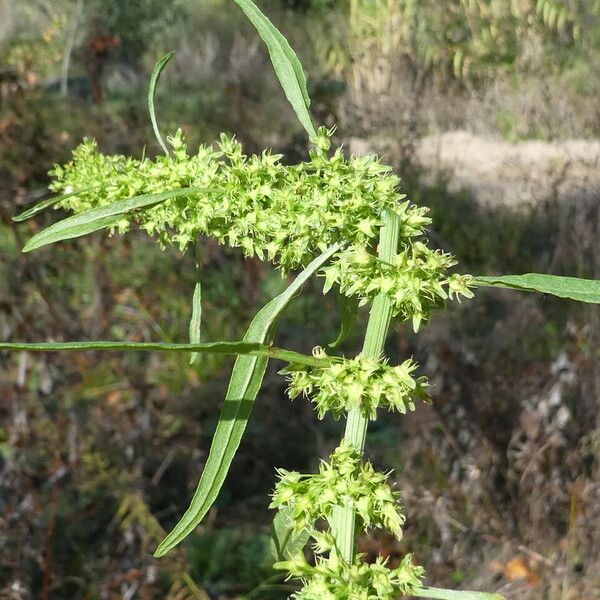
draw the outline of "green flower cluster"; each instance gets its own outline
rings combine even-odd
[[[371,359],[361,355],[354,358],[330,363],[322,367],[292,366],[287,372],[289,385],[288,394],[292,400],[301,395],[311,398],[321,419],[329,410],[336,420],[346,412],[354,408],[360,408],[367,419],[375,420],[378,407],[383,407],[389,410],[404,413],[415,408],[414,398],[429,399],[426,391],[427,381],[426,377],[412,377],[417,366],[410,358],[398,366],[390,366],[384,361]],[[317,347],[315,355],[327,359],[325,352]]]
[[[77,213],[135,196],[185,188],[200,189],[125,216],[116,229],[123,233],[135,222],[150,234],[158,237],[162,245],[177,244],[182,250],[200,234],[215,237],[220,243],[241,248],[245,255],[268,259],[286,270],[306,264],[316,253],[337,242],[370,246],[377,235],[383,210],[396,210],[401,217],[401,226],[407,233],[418,227],[422,219],[423,210],[399,201],[404,197],[398,193],[399,178],[374,156],[344,158],[340,148],[330,153],[331,132],[321,127],[308,161],[290,166],[280,163],[281,156],[266,152],[248,157],[235,139],[223,135],[215,147],[201,145],[196,155],[190,156],[181,130],[169,139],[173,155],[139,160],[118,155],[108,156],[100,153],[94,141],[86,140],[74,151],[73,160],[64,166],[56,166],[50,173],[54,180],[50,188],[59,193],[81,192],[62,201],[57,205]]]
[[[422,585],[420,579],[424,573],[423,568],[412,564],[412,555],[406,555],[397,567],[391,569],[387,564],[387,560],[379,556],[373,564],[365,563],[361,554],[356,557],[354,564],[348,564],[339,556],[332,536],[328,533],[315,533],[316,543],[314,547],[316,558],[314,566],[308,563],[302,553],[289,560],[276,563],[274,567],[288,572],[290,577],[302,579],[303,588],[291,597],[298,600],[396,600],[405,595],[409,595]],[[324,557],[325,552],[329,555]]]
[[[278,469],[279,481],[275,488],[270,508],[278,508],[287,507],[291,512],[293,530],[298,534],[307,528],[311,528],[318,519],[330,519],[336,506],[352,506],[360,518],[364,528],[375,527],[385,528],[400,539],[404,517],[398,510],[398,494],[393,492],[387,482],[387,475],[376,472],[370,463],[361,461],[360,455],[351,444],[343,440],[341,444],[332,454],[329,462],[322,461],[318,473],[306,475],[282,469]]]
[[[411,205],[399,191],[399,179],[374,156],[345,158],[340,148],[331,151],[331,131],[320,128],[306,162],[289,166],[281,163],[281,156],[266,151],[259,155],[246,156],[236,139],[223,135],[214,146],[202,145],[191,157],[181,130],[167,139],[172,149],[169,156],[137,159],[100,153],[94,141],[86,140],[74,151],[71,163],[53,168],[51,190],[67,195],[56,206],[79,213],[129,198],[184,189],[183,193],[148,207],[126,213],[114,229],[122,233],[135,225],[158,239],[162,246],[176,244],[182,251],[200,235],[211,236],[222,244],[241,249],[245,255],[269,261],[284,271],[304,266],[319,252],[338,242],[344,245],[324,271],[326,293],[334,284],[345,296],[357,296],[363,305],[383,293],[390,298],[394,315],[413,324],[415,331],[446,298],[471,297],[471,277],[447,272],[456,263],[450,254],[428,248],[420,239],[430,221],[426,209]],[[316,474],[306,475],[281,469],[270,507],[289,509],[292,529],[297,533],[308,529],[315,540],[316,563],[312,567],[302,555],[276,565],[304,582],[304,588],[294,596],[299,600],[390,600],[419,588],[423,569],[413,566],[409,555],[394,570],[381,558],[369,565],[358,556],[351,565],[340,557],[331,532],[315,532],[314,523],[322,519],[330,524],[336,507],[352,507],[363,529],[383,527],[400,539],[404,521],[395,492],[388,486],[386,473],[377,473],[347,440],[342,442]],[[332,360],[327,366],[310,368],[294,366],[288,370],[290,398],[302,395],[313,398],[320,419],[329,410],[336,419],[353,408],[360,408],[366,418],[374,419],[379,406],[404,413],[414,409],[415,398],[427,399],[425,378],[413,376],[417,365],[410,359],[395,367],[360,355],[354,359]],[[398,216],[400,251],[389,264],[376,256],[376,241],[383,215],[390,211]]]
[[[448,269],[457,263],[452,256],[439,250],[432,250],[421,241],[404,238],[401,243],[402,247],[391,263],[383,261],[367,250],[364,246],[356,245],[342,253],[338,254],[334,263],[323,269],[325,280],[325,293],[334,285],[338,285],[342,293],[347,296],[358,296],[363,304],[373,300],[379,293],[387,294],[391,300],[393,315],[403,321],[411,319],[414,331],[417,332],[422,322],[426,321],[434,308],[441,306],[446,299],[461,296],[469,298],[474,295],[468,287],[473,283],[470,275],[448,274]]]

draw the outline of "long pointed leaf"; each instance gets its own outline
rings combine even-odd
[[[39,352],[96,350],[101,351],[145,351],[188,352],[233,355],[249,355],[277,359],[293,364],[300,364],[310,366],[321,366],[328,363],[332,359],[324,359],[306,355],[293,351],[264,344],[247,341],[215,342],[192,344],[187,344],[156,342],[87,341],[78,341],[76,342],[52,342],[40,343],[4,342],[0,343],[0,351],[28,351]]]
[[[501,594],[481,592],[445,589],[432,587],[430,588],[423,588],[413,591],[411,595],[416,597],[429,598],[443,600],[506,600]]]
[[[268,360],[264,357],[240,356],[236,360],[207,461],[191,503],[183,517],[161,543],[155,553],[156,558],[162,556],[183,540],[202,520],[214,502],[222,486],[243,434],[255,399],[261,386]],[[290,301],[303,285],[340,247],[337,243],[311,262],[284,292],[272,300],[260,310],[251,323],[244,337],[244,341],[258,343],[270,342],[273,337],[277,320]]]
[[[155,96],[155,90],[162,71],[174,55],[174,52],[170,52],[157,62],[153,70],[150,81],[148,95],[148,106],[153,129],[156,137],[161,147],[167,156],[169,155],[169,151],[163,140],[159,130],[155,112],[155,106],[154,102]]]
[[[475,278],[475,285],[509,288],[523,291],[538,292],[588,303],[600,303],[600,280],[593,280],[571,277],[565,277],[545,274],[529,273],[521,275],[489,276],[480,276]]]
[[[53,197],[47,199],[37,203],[30,208],[11,218],[15,222],[21,222],[29,219],[49,207],[63,200],[99,188],[97,186],[90,187]]]
[[[283,35],[251,0],[234,0],[240,7],[252,23],[267,46],[274,69],[286,96],[301,123],[312,139],[317,135],[309,113],[310,100],[308,95],[305,76],[299,59]]]
[[[54,224],[32,237],[23,248],[23,252],[28,252],[53,243],[82,236],[117,224],[124,214],[136,209],[150,207],[169,199],[184,195],[201,192],[204,190],[197,188],[182,188],[157,194],[148,194],[125,199],[66,218]]]

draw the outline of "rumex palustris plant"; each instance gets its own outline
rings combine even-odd
[[[498,595],[424,587],[424,571],[407,555],[394,568],[381,556],[371,564],[355,553],[356,530],[383,529],[400,539],[404,520],[399,495],[388,483],[388,474],[377,472],[363,456],[367,425],[381,409],[404,413],[414,409],[416,401],[428,401],[426,377],[416,375],[417,365],[411,358],[391,366],[382,354],[391,319],[410,323],[416,332],[448,299],[471,298],[475,287],[489,285],[541,292],[588,302],[600,302],[600,282],[535,274],[479,278],[450,271],[456,263],[451,255],[427,246],[428,210],[411,204],[400,192],[400,179],[375,156],[345,158],[340,148],[332,148],[331,131],[313,126],[309,111],[309,98],[301,63],[283,36],[250,0],[235,0],[261,35],[288,100],[309,136],[310,148],[307,161],[287,167],[270,151],[247,157],[236,139],[223,135],[215,145],[204,145],[191,155],[181,130],[163,141],[154,114],[154,89],[170,54],[157,63],[150,82],[149,107],[154,130],[165,155],[153,159],[102,155],[94,141],[86,140],[74,150],[71,163],[53,168],[51,189],[59,194],[14,218],[22,221],[53,205],[75,213],[32,237],[24,251],[105,229],[122,234],[136,226],[156,238],[161,245],[198,252],[199,236],[209,236],[225,245],[241,249],[244,255],[268,261],[283,273],[301,270],[290,286],[256,313],[242,341],[200,343],[201,291],[199,278],[194,289],[189,344],[116,342],[2,343],[0,350],[41,350],[109,349],[192,352],[192,362],[199,353],[224,353],[237,355],[210,453],[188,510],[155,551],[157,558],[166,554],[199,525],[217,497],[241,439],[270,358],[284,361],[290,399],[304,396],[314,404],[320,419],[327,414],[347,420],[343,439],[328,459],[321,462],[318,473],[308,474],[280,470],[270,506],[277,510],[273,528],[274,567],[302,583],[293,597],[302,600],[390,600],[408,595],[444,599],[498,599]],[[371,306],[361,354],[354,357],[339,356],[316,346],[311,357],[272,345],[279,317],[305,282],[314,274],[324,277],[324,293],[334,288],[340,299],[342,329],[332,351],[344,339],[360,305]],[[310,542],[314,559],[308,562],[304,549]]]

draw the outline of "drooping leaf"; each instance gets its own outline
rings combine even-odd
[[[98,188],[97,186],[90,187],[53,197],[47,199],[37,203],[35,205],[16,216],[12,217],[12,220],[16,222],[22,222],[31,218],[40,212],[53,205],[63,200]]]
[[[203,192],[198,188],[181,188],[157,194],[148,194],[117,201],[111,204],[80,213],[59,221],[32,237],[23,248],[23,252],[28,252],[53,243],[82,236],[117,224],[122,218],[124,214],[137,209],[150,207],[169,199],[184,195]]]
[[[261,386],[268,361],[267,357],[240,356],[236,360],[207,461],[203,471],[196,491],[186,512],[174,528],[160,544],[155,553],[156,558],[162,556],[183,540],[202,520],[214,502],[222,486],[243,434],[255,399]],[[337,243],[311,262],[284,292],[272,300],[259,311],[251,323],[244,337],[245,342],[261,343],[270,342],[274,335],[277,321],[283,311],[302,286],[340,247]]]
[[[293,364],[312,366],[320,366],[327,364],[328,360],[269,345],[244,340],[227,342],[223,341],[194,344],[188,344],[157,342],[89,341],[32,343],[20,342],[0,342],[0,351],[31,351],[35,352],[76,351],[94,350],[99,351],[135,351],[186,352],[233,355],[247,355],[277,359]]]
[[[276,74],[282,86],[286,96],[301,123],[312,139],[317,135],[309,113],[310,100],[308,95],[305,76],[300,61],[286,39],[272,23],[251,0],[234,0],[240,7],[255,27],[266,45]]]
[[[335,348],[348,339],[352,332],[356,323],[358,311],[359,300],[356,296],[349,297],[338,292],[336,295],[338,310],[340,317],[340,329],[337,338],[331,343],[327,345],[331,348]]]
[[[538,292],[588,303],[600,303],[600,280],[593,280],[571,277],[565,277],[545,274],[529,273],[521,275],[489,276],[479,276],[475,278],[475,285],[509,288],[523,291]]]
[[[190,343],[200,343],[201,337],[201,326],[202,312],[201,291],[200,266],[198,252],[198,243],[196,243],[196,263],[195,267],[196,279],[192,300],[192,313],[189,326],[189,337]],[[197,362],[198,357],[198,353],[191,353],[190,364]]]
[[[163,140],[159,130],[155,112],[155,103],[154,103],[156,87],[161,74],[164,68],[174,55],[174,52],[169,52],[157,62],[153,70],[150,80],[148,95],[148,106],[153,129],[156,137],[161,147],[167,156],[169,154],[169,150]]]
[[[491,593],[471,591],[455,590],[429,587],[413,591],[411,596],[426,598],[445,600],[506,600],[504,596],[495,593]]]
[[[298,534],[294,534],[292,527],[290,526],[292,522],[292,511],[289,506],[285,506],[278,511],[273,520],[271,528],[271,553],[274,561],[279,561],[288,560],[296,555],[303,549],[311,535],[310,529],[306,528]]]

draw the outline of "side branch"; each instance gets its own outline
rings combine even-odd
[[[240,341],[224,342],[214,342],[197,344],[183,343],[98,341],[97,341],[79,341],[75,342],[19,343],[0,343],[0,351],[24,351],[41,352],[97,350],[181,352],[210,353],[216,354],[261,356],[280,360],[288,363],[309,366],[324,366],[331,362],[330,358],[320,358],[273,346],[263,344]]]

